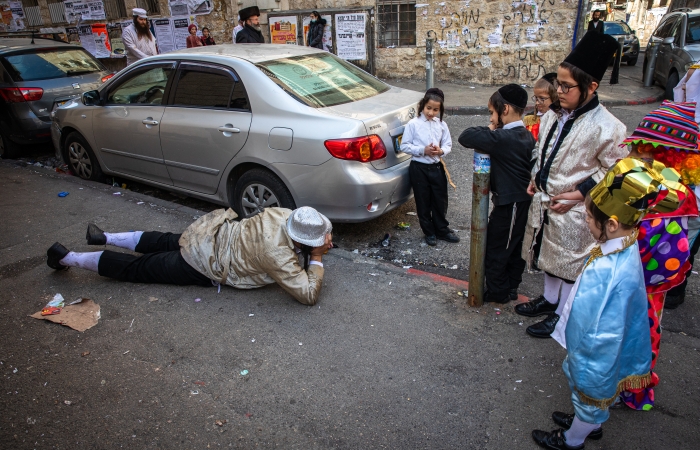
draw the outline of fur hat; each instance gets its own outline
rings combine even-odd
[[[564,61],[580,69],[600,83],[614,55],[619,49],[618,41],[610,35],[600,33],[593,31],[588,31]]]
[[[252,6],[250,7],[244,8],[239,11],[239,14],[240,20],[245,21],[251,17],[256,16],[260,16],[260,10],[258,6]]]
[[[520,85],[516,84],[508,84],[498,89],[498,92],[501,96],[505,102],[519,108],[524,109],[527,105],[528,97],[527,93]]]

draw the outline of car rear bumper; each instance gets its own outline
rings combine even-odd
[[[377,170],[368,163],[332,159],[321,165],[315,167],[287,164],[275,164],[271,166],[281,175],[292,192],[297,206],[312,206],[335,222],[362,222],[374,219],[406,202],[413,196],[408,172],[410,159],[384,170]]]
[[[20,104],[14,104],[10,106],[5,105],[0,116],[2,124],[2,133],[12,141],[17,144],[24,145],[35,144],[48,142],[51,137],[51,122],[42,120],[32,113],[26,105]]]

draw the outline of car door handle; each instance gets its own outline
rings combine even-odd
[[[218,127],[218,131],[226,133],[240,133],[240,129],[238,128],[227,126],[221,126],[223,127]]]
[[[146,125],[157,125],[160,123],[156,120],[149,119],[146,119],[142,120],[142,123]]]

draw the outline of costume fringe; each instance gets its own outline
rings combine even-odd
[[[607,409],[613,404],[621,392],[623,391],[635,389],[643,389],[649,386],[652,382],[652,377],[650,372],[644,375],[630,375],[619,382],[617,388],[616,393],[611,398],[605,399],[596,399],[588,396],[577,388],[576,390],[580,400],[584,403],[601,409]]]
[[[454,189],[456,190],[456,186],[453,182],[450,175],[445,162],[441,157],[440,161],[445,171],[448,182],[453,188]]]

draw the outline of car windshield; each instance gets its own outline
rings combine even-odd
[[[691,43],[700,42],[700,17],[694,17],[688,19],[686,38],[686,43]]]
[[[284,58],[260,63],[258,67],[269,77],[294,98],[312,107],[327,107],[360,100],[377,95],[388,90],[389,86],[354,66],[328,53],[323,53]]]
[[[28,81],[61,78],[79,74],[91,73],[103,70],[99,62],[82,49],[42,50],[19,54],[9,55],[4,57],[8,69],[15,81]]]
[[[605,23],[605,27],[604,30],[605,34],[614,35],[624,35],[631,34],[630,28],[626,24],[620,23],[616,23],[613,22],[609,23]]]

